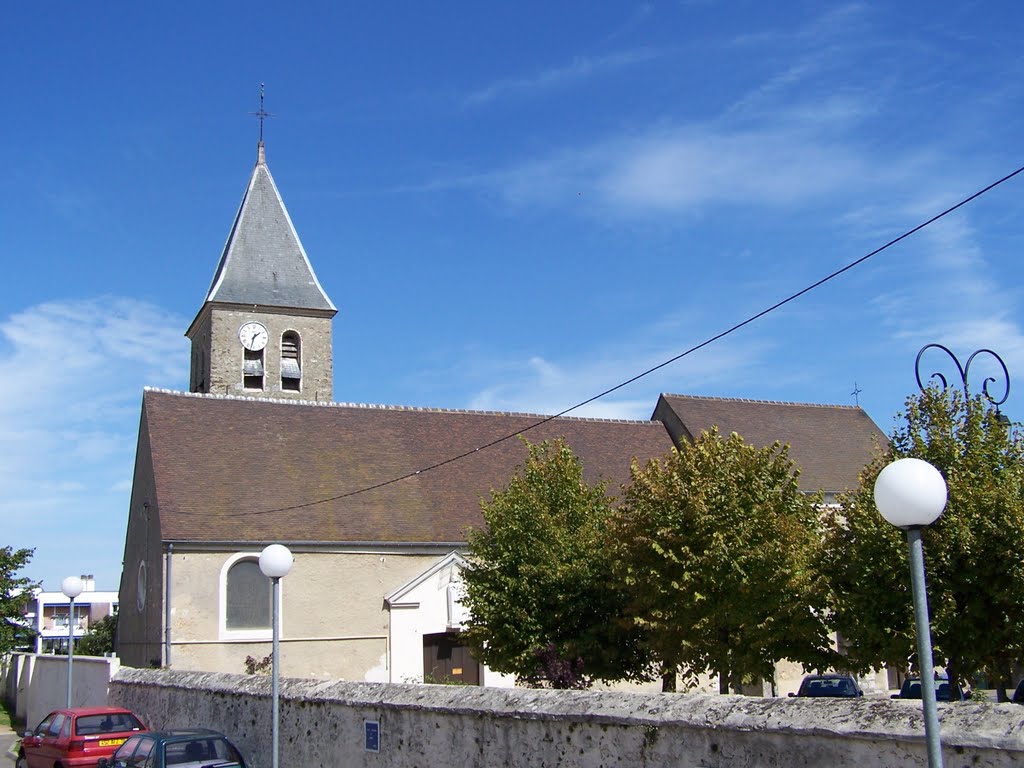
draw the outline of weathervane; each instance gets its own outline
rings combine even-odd
[[[261,82],[260,91],[260,107],[258,111],[249,113],[258,118],[260,126],[259,141],[261,147],[263,144],[263,131],[265,119],[272,117],[274,114],[267,112],[264,108],[264,95],[265,83]]]
[[[960,376],[964,391],[965,398],[969,398],[968,385],[968,376],[971,364],[979,354],[988,354],[997,361],[1002,370],[1005,383],[1004,393],[1001,399],[996,399],[989,391],[989,384],[995,383],[997,379],[991,376],[984,379],[982,385],[982,394],[996,409],[997,417],[1000,417],[999,406],[1007,401],[1010,388],[1010,380],[1007,368],[1001,357],[993,351],[987,348],[977,350],[968,357],[966,364],[962,365],[956,356],[946,347],[940,344],[933,343],[923,346],[917,356],[915,367],[915,373],[918,385],[922,393],[926,389],[921,378],[920,363],[923,355],[929,348],[936,348],[945,352],[955,363]],[[945,390],[949,386],[944,375],[936,371],[929,378],[937,379]]]

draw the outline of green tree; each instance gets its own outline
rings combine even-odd
[[[75,653],[84,656],[102,656],[108,653],[113,653],[115,649],[115,639],[117,627],[117,615],[103,617],[91,626],[88,633],[75,642]]]
[[[24,649],[34,636],[32,629],[25,624],[24,617],[26,609],[34,597],[34,591],[40,587],[38,583],[18,574],[30,561],[35,550],[23,549],[14,550],[11,546],[0,547],[0,656],[15,650]]]
[[[824,611],[825,590],[809,566],[821,540],[816,498],[801,493],[787,448],[777,444],[761,449],[745,444],[737,433],[723,438],[715,429],[643,468],[635,463],[623,505],[616,511],[610,544],[615,553],[618,573],[631,592],[630,611],[643,630],[651,658],[661,660],[663,680],[679,671],[688,684],[704,673],[718,674],[722,693],[750,678],[774,679],[775,662],[786,658],[819,668],[828,666],[832,658]]]
[[[948,505],[939,520],[924,531],[923,538],[935,665],[944,666],[953,681],[980,671],[999,683],[1001,698],[1011,662],[1024,660],[1024,560],[1017,555],[1024,536],[1024,443],[1018,430],[1009,428],[981,398],[967,399],[959,390],[931,388],[907,400],[886,452],[864,470],[858,490],[841,498],[839,511],[829,522],[821,569],[831,582],[831,608],[836,628],[841,633],[852,666],[859,668],[917,665],[906,535],[883,520],[874,505],[873,486],[880,470],[893,460],[912,456],[930,462],[944,475],[948,489]]]
[[[463,571],[465,602],[470,614],[466,634],[477,658],[499,672],[516,674],[522,682],[543,682],[554,687],[579,687],[595,679],[608,680],[639,678],[646,670],[639,647],[637,629],[621,619],[626,596],[622,585],[613,581],[606,543],[606,529],[612,505],[604,483],[587,484],[581,463],[564,441],[528,444],[528,460],[504,489],[492,491],[491,498],[481,503],[486,526],[469,534],[469,566]]]

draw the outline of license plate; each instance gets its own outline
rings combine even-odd
[[[114,746],[118,746],[125,742],[127,738],[118,738],[116,739],[102,739],[97,742],[98,746],[103,747]]]

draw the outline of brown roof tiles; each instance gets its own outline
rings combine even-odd
[[[885,445],[886,437],[866,413],[859,407],[762,401],[662,394],[652,417],[665,423],[674,440],[691,439],[716,425],[724,436],[736,431],[747,443],[762,447],[770,445],[777,440],[790,446],[790,457],[801,470],[800,485],[805,491],[820,490],[833,493],[856,487],[860,470],[871,460],[877,447]]]
[[[452,543],[465,541],[467,527],[481,525],[480,499],[508,482],[527,454],[518,437],[476,452],[476,448],[544,419],[532,415],[313,404],[150,391],[144,393],[143,416],[149,443],[163,540],[201,542],[231,541]],[[661,423],[558,418],[526,433],[531,443],[563,436],[582,460],[587,480],[607,479],[612,493],[629,480],[629,463],[634,456],[642,461],[667,453],[673,444]],[[473,455],[406,479],[355,493],[467,452]]]

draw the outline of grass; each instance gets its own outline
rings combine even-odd
[[[16,720],[14,711],[6,701],[0,701],[0,728],[8,728],[17,731],[17,726],[21,724]]]

